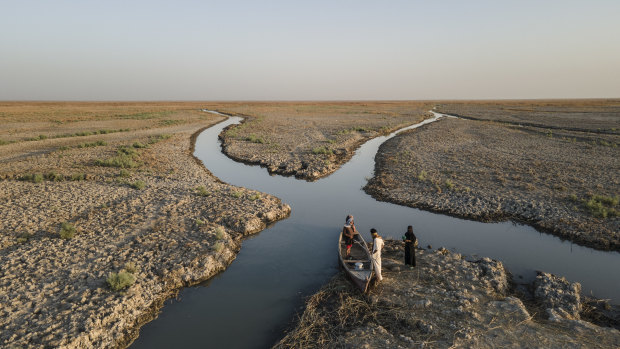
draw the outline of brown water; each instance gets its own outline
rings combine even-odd
[[[223,155],[217,137],[225,126],[239,122],[241,118],[231,118],[204,131],[197,139],[195,154],[215,176],[228,183],[262,191],[276,196],[292,206],[292,216],[245,240],[237,258],[226,271],[201,285],[182,290],[177,299],[167,301],[159,317],[141,329],[139,338],[132,344],[131,348],[266,348],[275,343],[295,318],[295,314],[302,309],[304,297],[312,294],[338,271],[337,254],[337,239],[345,216],[350,213],[356,216],[356,225],[368,241],[370,228],[377,228],[383,236],[399,238],[404,232],[407,225],[413,225],[421,246],[445,247],[466,255],[485,256],[500,260],[516,276],[528,280],[534,277],[536,270],[544,270],[582,283],[584,293],[611,299],[616,304],[620,299],[620,253],[599,251],[579,246],[550,235],[541,233],[528,226],[508,222],[486,223],[465,220],[374,200],[360,189],[373,174],[375,155],[380,144],[392,136],[376,138],[365,143],[351,160],[332,175],[315,182],[308,182],[287,177],[269,175],[265,169],[236,162]]]

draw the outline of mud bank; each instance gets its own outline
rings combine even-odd
[[[417,265],[414,269],[404,265],[403,242],[387,240],[383,256],[384,280],[373,288],[368,295],[361,295],[341,273],[306,301],[306,308],[295,327],[273,348],[370,348],[389,347],[393,348],[504,347],[576,347],[610,348],[620,346],[620,330],[598,326],[583,319],[590,308],[579,295],[579,285],[549,274],[541,273],[529,288],[530,296],[517,292],[501,262],[489,259],[467,260],[461,255],[444,249],[416,251]],[[618,312],[616,308],[615,316],[617,321]]]
[[[243,163],[263,166],[271,173],[313,181],[331,174],[350,159],[358,147],[369,139],[389,133],[404,126],[417,123],[431,116],[427,111],[431,108],[432,104],[420,102],[319,103],[252,103],[248,104],[234,103],[209,105],[216,110],[244,117],[244,121],[239,125],[229,127],[220,136],[223,150],[230,158]]]

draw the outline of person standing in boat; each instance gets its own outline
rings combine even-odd
[[[378,234],[376,229],[372,228],[370,231],[373,238],[373,247],[371,255],[371,259],[374,267],[377,283],[378,282],[382,281],[381,266],[381,251],[384,245],[384,241]]]
[[[342,231],[343,238],[346,246],[346,253],[345,258],[349,258],[352,245],[353,245],[355,235],[358,234],[354,224],[354,219],[353,215],[347,215],[345,224]]]
[[[402,239],[405,243],[405,265],[409,265],[412,267],[416,267],[415,253],[415,249],[418,244],[417,238],[413,232],[413,229],[411,225],[409,225],[405,234]]]

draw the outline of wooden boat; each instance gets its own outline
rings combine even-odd
[[[351,248],[350,259],[346,259],[346,246],[341,232],[338,244],[339,262],[352,282],[364,293],[367,291],[374,272],[373,266],[371,262],[371,255],[361,234],[356,234],[354,237],[354,242]]]

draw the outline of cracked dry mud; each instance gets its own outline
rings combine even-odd
[[[182,287],[200,282],[225,269],[234,259],[240,247],[242,236],[260,231],[269,223],[288,216],[290,208],[275,197],[222,183],[208,172],[192,155],[193,138],[201,129],[223,119],[191,111],[170,114],[182,122],[169,126],[152,119],[126,132],[24,142],[29,135],[20,135],[15,143],[2,145],[0,193],[0,247],[0,348],[47,348],[124,347],[133,339],[139,326],[155,317],[164,300],[173,296]],[[120,146],[131,147],[136,142],[149,147],[137,149],[140,166],[122,172],[119,168],[95,166],[96,160],[115,156]],[[106,283],[108,273],[134,269],[135,284],[120,292],[113,292]],[[16,180],[23,175],[54,172],[56,180],[45,179],[38,183]],[[58,237],[62,222],[70,222],[77,230],[73,238],[66,240]],[[106,145],[80,148],[79,143],[105,141]],[[135,189],[130,185],[139,181],[144,183],[144,189]],[[82,180],[68,180],[76,173],[84,175]],[[80,129],[92,129],[88,122],[81,122]],[[68,122],[68,126],[76,128],[76,123]]]
[[[244,103],[208,104],[209,108],[222,112],[246,117],[243,124],[229,127],[221,136],[224,152],[230,157],[238,161],[265,166],[269,172],[310,180],[315,180],[331,174],[352,157],[356,148],[369,139],[421,121],[431,116],[429,112],[433,104],[426,102],[320,102],[258,103]]]
[[[620,137],[613,126],[620,126],[620,104],[609,103],[595,125],[602,126],[606,133],[582,132],[544,128],[546,123],[559,127],[559,119],[566,113],[566,126],[587,125],[590,119],[576,120],[584,115],[572,111],[582,104],[576,102],[567,106],[552,105],[556,113],[549,119],[522,110],[518,120],[538,123],[541,127],[530,127],[487,121],[446,118],[412,131],[403,133],[384,143],[377,152],[375,176],[364,189],[377,199],[483,221],[512,219],[530,224],[538,228],[583,245],[603,250],[620,250],[620,206],[616,203],[620,191],[620,146]],[[496,103],[489,106],[474,103],[464,105],[460,113],[481,118],[514,121],[517,117],[514,110],[509,116],[503,115]],[[586,204],[594,197],[604,197],[615,203],[600,205],[617,213],[602,217],[602,211],[591,211]],[[448,111],[460,111],[457,105],[449,105]],[[527,110],[544,107],[533,104]]]

